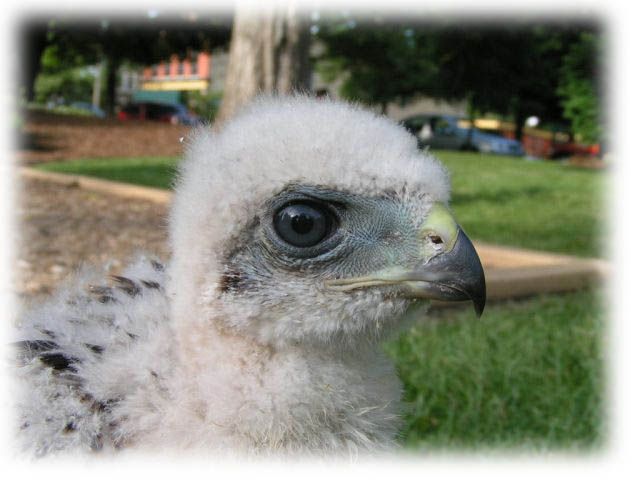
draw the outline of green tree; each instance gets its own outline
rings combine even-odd
[[[601,38],[596,34],[589,32],[582,32],[577,41],[573,43],[564,57],[562,67],[560,71],[560,80],[557,92],[560,97],[565,117],[570,120],[574,132],[579,135],[581,140],[586,142],[595,143],[601,140],[602,132],[602,121],[600,115],[600,105],[597,84]]]
[[[40,72],[34,83],[34,94],[31,99],[43,104],[50,100],[62,99],[67,100],[90,101],[93,85],[93,74],[85,67],[76,66],[76,62],[69,59],[67,55],[62,54],[58,45],[52,44],[45,48],[41,58]]]
[[[46,20],[48,45],[57,47],[60,53],[59,60],[61,69],[104,62],[106,69],[106,82],[105,109],[109,112],[113,112],[115,107],[115,95],[118,69],[125,62],[142,65],[156,62],[165,59],[172,53],[185,52],[189,49],[198,50],[210,50],[217,46],[227,44],[230,39],[231,16],[212,17],[172,16],[156,16],[152,18],[147,15],[135,15],[126,17],[105,15],[79,21],[73,17],[57,16]]]
[[[343,75],[341,93],[345,98],[359,101],[371,105],[378,105],[384,113],[389,103],[396,101],[403,102],[408,100],[425,89],[425,76],[433,76],[437,71],[437,67],[433,60],[432,44],[429,40],[429,33],[409,25],[389,24],[380,22],[370,23],[358,23],[350,19],[326,21],[321,26],[318,34],[325,47],[325,51],[318,60],[318,69],[327,80],[332,81]]]
[[[187,106],[197,115],[208,122],[212,122],[216,116],[220,108],[223,94],[220,91],[203,93],[195,90],[184,92],[184,95]]]
[[[20,32],[20,43],[22,46],[22,69],[20,81],[24,89],[24,97],[27,102],[33,101],[35,94],[34,88],[36,79],[40,71],[40,59],[48,43],[48,20],[34,17],[24,23]]]
[[[562,112],[557,98],[558,74],[567,46],[576,35],[573,28],[560,25],[532,25],[517,24],[508,26],[471,26],[463,29],[458,25],[440,25],[435,28],[435,53],[438,63],[437,83],[432,86],[437,97],[448,99],[466,99],[472,111],[481,113],[492,112],[511,118],[516,124],[516,138],[521,138],[526,118],[532,115],[554,122],[562,120]]]
[[[395,101],[403,102],[417,95],[452,101],[466,100],[471,114],[496,113],[515,121],[517,138],[521,138],[526,117],[535,115],[550,123],[563,122],[567,109],[562,107],[558,94],[561,68],[572,45],[579,39],[582,32],[595,30],[594,26],[556,23],[537,24],[525,23],[477,25],[451,22],[420,24],[410,20],[389,22],[379,21],[362,21],[349,17],[336,20],[332,18],[321,23],[318,35],[326,47],[319,64],[322,71],[331,78],[343,77],[342,92],[345,96],[371,104],[380,104],[384,110],[388,102]]]

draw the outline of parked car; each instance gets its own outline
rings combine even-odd
[[[119,120],[129,120],[133,119],[150,120],[169,122],[173,124],[194,125],[201,123],[201,119],[196,115],[192,114],[184,105],[178,104],[168,104],[149,102],[141,102],[125,105],[118,114]]]
[[[558,159],[576,156],[597,156],[600,152],[600,144],[583,144],[575,142],[565,142],[563,143],[553,143],[551,147],[552,152],[550,157],[553,159]]]
[[[448,115],[424,114],[414,116],[404,119],[400,123],[417,137],[419,148],[429,147],[435,149],[471,150],[486,153],[517,155],[524,155],[522,144],[518,141],[482,131],[476,128],[461,127],[459,123],[464,122],[464,118]]]

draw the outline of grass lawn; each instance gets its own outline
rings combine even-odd
[[[597,446],[602,440],[602,425],[604,388],[602,339],[604,330],[600,291],[583,291],[574,293],[540,296],[527,300],[489,304],[481,318],[476,319],[472,309],[449,309],[432,312],[428,321],[413,327],[399,338],[387,344],[387,351],[394,360],[406,390],[405,398],[410,404],[402,436],[408,447],[418,449],[531,448],[537,450],[558,449],[577,450]]]
[[[439,151],[434,154],[449,168],[452,178],[452,207],[457,219],[471,238],[499,244],[585,256],[597,257],[601,255],[602,241],[608,234],[602,226],[606,213],[603,203],[607,177],[604,172],[570,167],[555,162],[529,161],[519,158],[446,151]]]
[[[98,158],[75,160],[66,162],[41,164],[35,167],[39,169],[54,172],[84,175],[120,182],[130,183],[159,188],[170,188],[175,171],[176,157],[118,157],[116,158]]]
[[[603,373],[601,291],[595,290],[556,295],[545,295],[526,300],[488,304],[482,319],[476,319],[471,308],[435,310],[427,321],[414,327],[386,346],[404,382],[409,405],[403,437],[408,448],[421,449],[532,448],[536,450],[590,448],[602,443],[604,382]],[[604,216],[602,197],[606,176],[603,172],[574,169],[552,162],[529,162],[524,159],[454,152],[435,152],[452,172],[454,213],[471,238],[500,244],[586,256],[599,256]],[[175,158],[118,158],[114,159],[95,159],[44,165],[42,169],[88,175],[169,189],[175,163]]]
[[[607,176],[603,172],[567,167],[555,162],[532,162],[518,158],[445,151],[439,151],[434,153],[449,169],[452,176],[452,208],[458,220],[472,239],[500,244],[576,255],[598,257],[601,253],[601,240],[608,234],[601,226],[606,216],[602,198]],[[172,157],[143,157],[90,159],[40,165],[40,169],[66,173],[73,173],[162,188],[170,188],[176,160]]]

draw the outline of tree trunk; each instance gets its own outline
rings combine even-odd
[[[514,133],[515,139],[521,142],[523,138],[524,133],[525,119],[523,114],[520,113],[516,115],[515,124],[515,131]]]
[[[97,71],[94,80],[92,95],[92,105],[99,108],[100,106],[100,100],[102,89],[102,77],[104,66],[104,60],[101,60],[97,67]]]
[[[40,71],[42,54],[47,45],[47,26],[46,22],[35,21],[24,26],[22,42],[24,64],[22,75],[21,82],[25,89],[25,98],[27,102],[32,102],[35,98],[35,81]]]
[[[524,134],[524,129],[526,118],[525,114],[523,110],[520,106],[517,106],[515,110],[514,119],[515,126],[515,130],[514,135],[515,139],[521,142]]]
[[[120,58],[109,54],[105,60],[106,76],[105,106],[105,110],[110,115],[114,115],[116,104],[117,72],[120,65]]]
[[[251,11],[240,6],[236,12],[233,27],[229,61],[225,82],[223,102],[216,120],[220,122],[230,118],[236,111],[259,93],[270,94],[285,94],[298,91],[305,92],[310,91],[311,75],[309,56],[310,36],[308,20],[289,3],[285,8],[276,8],[269,10]]]
[[[477,111],[476,107],[472,99],[469,97],[467,100],[467,115],[470,125],[467,131],[465,146],[464,144],[463,149],[472,149],[472,139],[475,126],[476,111]]]

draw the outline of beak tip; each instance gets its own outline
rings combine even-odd
[[[481,275],[479,285],[478,294],[474,297],[472,297],[474,308],[477,318],[481,317],[485,308],[486,302],[486,286],[484,272],[480,263]]]

